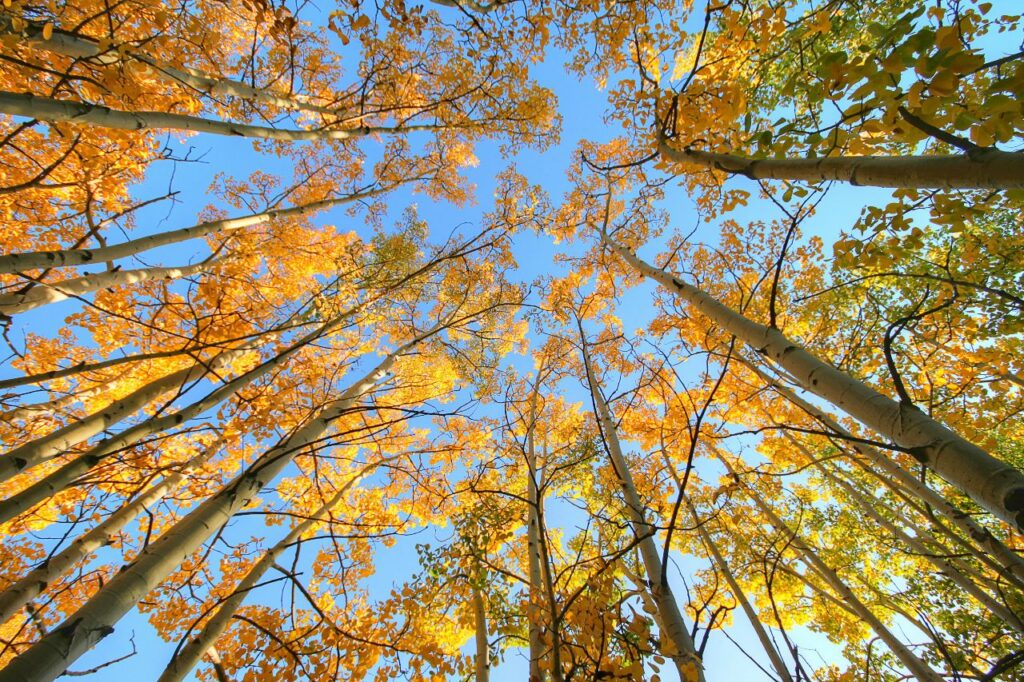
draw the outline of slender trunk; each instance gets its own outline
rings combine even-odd
[[[755,610],[749,601],[714,541],[711,533],[707,531],[699,518],[691,500],[687,496],[685,500],[698,532],[714,563],[725,578],[734,597],[740,604],[759,641],[769,658],[772,665],[782,682],[792,682],[792,678],[786,665]]]
[[[813,548],[801,539],[774,511],[760,496],[753,487],[744,483],[743,488],[748,496],[776,529],[792,540],[791,544],[803,561],[820,575],[861,620],[865,622],[890,649],[910,672],[916,678],[922,682],[943,682],[943,678],[933,670],[890,631],[872,611],[860,600],[835,571],[824,562]],[[716,451],[716,455],[736,481],[741,480],[725,457]]]
[[[471,588],[475,623],[475,682],[488,682],[490,665],[489,656],[489,637],[484,598],[478,584],[474,583]]]
[[[345,320],[362,310],[365,304],[357,304],[353,308],[338,315],[293,343],[287,348],[248,371],[226,382],[200,399],[177,411],[161,415],[155,415],[116,435],[103,440],[92,448],[18,493],[0,502],[0,524],[26,511],[36,504],[68,487],[110,455],[126,448],[146,437],[180,425],[216,406],[253,382],[279,367],[300,350],[328,334]]]
[[[854,451],[891,476],[897,482],[947,519],[967,537],[986,549],[1002,569],[1002,573],[1024,588],[1024,560],[989,531],[978,524],[967,514],[905,470],[891,459],[873,447],[860,443],[834,418],[802,398],[793,390],[777,381],[740,354],[735,357],[787,400],[826,426],[848,442]],[[872,469],[866,468],[884,482],[891,483],[888,479]]]
[[[583,331],[580,326],[580,333],[585,370],[596,413],[612,464],[621,486],[631,527],[636,537],[652,595],[656,604],[661,628],[663,653],[673,661],[683,682],[704,681],[703,665],[664,573],[661,556],[655,543],[656,530],[645,518],[642,502],[636,489],[627,463],[622,453],[614,421],[597,384]]]
[[[248,341],[265,335],[265,333],[250,335],[203,344],[197,344],[180,348],[117,357],[91,363],[81,362],[69,367],[45,371],[12,379],[0,380],[0,389],[9,388],[32,384],[39,384],[61,378],[100,371],[125,364],[172,357],[188,354],[197,354],[210,349],[226,350],[229,346],[240,341]],[[6,415],[0,415],[0,420],[6,419]],[[74,399],[82,394],[69,396]]]
[[[614,242],[602,231],[602,240],[639,273],[658,282],[691,304],[725,330],[752,346],[788,371],[806,390],[835,405],[877,432],[892,440],[948,481],[962,490],[982,506],[1017,529],[1024,529],[1024,474],[1012,466],[993,457],[913,406],[897,402],[821,360],[783,335],[779,330],[756,323],[719,302],[700,289],[646,263],[624,247]]]
[[[201,361],[149,383],[102,409],[50,433],[13,449],[0,458],[0,481],[4,481],[57,455],[90,438],[129,417],[145,407],[149,402],[170,391],[176,390],[223,368],[249,350],[251,343],[240,348],[222,352],[207,361]]]
[[[936,189],[1024,189],[1024,153],[988,149],[966,154],[922,156],[856,156],[774,159],[760,159],[688,149],[674,149],[663,140],[659,144],[659,154],[670,162],[695,164],[704,168],[742,175],[755,180],[769,179],[812,182],[838,181],[860,186]]]
[[[112,632],[116,623],[214,533],[227,522],[281,472],[302,449],[322,437],[332,421],[354,407],[360,397],[372,389],[388,372],[398,357],[427,337],[422,335],[395,350],[366,375],[351,385],[340,398],[327,404],[311,419],[258,458],[254,463],[219,492],[172,526],[158,539],[146,547],[134,561],[123,569],[59,627],[8,663],[0,673],[0,682],[49,682],[60,676],[70,664]]]
[[[364,126],[346,129],[283,129],[229,121],[221,121],[186,115],[154,111],[125,111],[83,101],[54,99],[40,96],[0,91],[0,113],[53,122],[67,122],[128,131],[151,130],[179,130],[227,136],[286,141],[347,140],[377,135],[404,135],[411,132],[439,129],[439,125]]]
[[[171,280],[186,277],[209,270],[213,263],[206,262],[184,267],[152,267],[139,269],[104,272],[69,279],[54,283],[41,283],[25,293],[0,295],[0,316],[13,316],[49,304],[108,288],[155,280]]]
[[[186,677],[205,654],[212,648],[248,595],[275,563],[280,555],[300,541],[301,537],[322,520],[342,499],[356,482],[392,457],[366,465],[333,494],[329,500],[295,526],[288,534],[259,558],[239,582],[232,593],[217,604],[215,612],[207,621],[198,634],[177,650],[157,682],[178,682]]]
[[[215,96],[230,96],[272,105],[288,111],[301,111],[338,116],[338,109],[309,103],[295,96],[279,95],[264,89],[256,88],[237,80],[212,75],[193,68],[184,67],[178,68],[171,66],[127,45],[119,46],[124,49],[108,49],[104,52],[94,40],[55,29],[49,39],[42,36],[42,25],[37,22],[30,22],[27,31],[27,42],[34,48],[78,59],[88,59],[103,65],[113,65],[130,58],[150,66],[158,77],[169,82],[185,85],[191,90]]]
[[[0,414],[0,421],[7,422],[20,419],[31,419],[46,415],[57,415],[67,408],[94,395],[110,382],[106,381],[83,390],[56,397],[46,402],[21,405]]]
[[[274,209],[238,217],[204,222],[196,225],[137,238],[120,244],[89,249],[77,249],[16,253],[0,256],[0,273],[24,272],[29,270],[107,262],[124,258],[156,248],[177,243],[219,232],[226,232],[263,224],[280,219],[307,215],[341,205],[375,197],[395,188],[390,187],[373,190],[362,190],[346,196],[314,202],[288,208]]]
[[[538,368],[530,400],[529,424],[526,437],[526,459],[528,472],[527,489],[528,515],[527,538],[529,587],[528,592],[529,603],[528,614],[529,682],[542,682],[543,678],[540,663],[543,652],[540,612],[543,590],[541,572],[540,539],[540,522],[539,513],[541,504],[538,483],[539,477],[536,458],[535,437],[537,417],[537,405],[541,380],[544,369],[543,364]]]
[[[837,484],[849,489],[849,493],[858,497],[861,504],[881,505],[903,528],[912,533],[934,553],[948,556],[952,551],[935,534],[936,529],[942,534],[944,539],[952,541],[961,549],[966,549],[972,557],[998,573],[1002,573],[1002,567],[983,551],[942,524],[934,523],[931,529],[922,527],[904,512],[909,508],[928,519],[927,510],[894,482],[878,472],[870,470],[856,453],[851,454],[839,447],[840,451],[851,458],[858,468],[880,482],[902,502],[904,509],[892,504],[883,504],[872,492],[863,490],[837,463],[829,464],[820,461],[815,463],[827,478],[836,479]],[[956,565],[971,578],[996,593],[1000,589],[996,581],[983,574],[981,570],[970,563],[954,558]],[[810,462],[815,460],[808,449],[790,433],[784,430],[783,434]]]
[[[154,506],[171,490],[175,490],[192,469],[200,465],[215,453],[217,449],[209,448],[181,465],[177,471],[165,477],[117,510],[92,529],[77,538],[67,547],[27,573],[24,577],[8,586],[0,595],[0,624],[4,623],[26,604],[42,593],[51,583],[87,557],[109,543],[111,537],[128,525],[139,513]]]
[[[946,559],[935,555],[932,549],[920,539],[910,536],[879,512],[875,505],[864,499],[863,495],[847,482],[832,474],[824,464],[819,461],[790,435],[790,442],[831,482],[849,495],[863,513],[888,532],[897,540],[934,566],[940,573],[945,575],[954,583],[1006,624],[1019,632],[1024,633],[1024,624],[1013,612],[993,598],[965,575],[958,566]]]

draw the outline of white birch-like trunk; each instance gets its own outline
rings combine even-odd
[[[983,507],[1016,529],[1024,529],[1024,474],[1009,464],[993,457],[915,407],[897,402],[830,365],[789,339],[778,330],[755,322],[726,306],[703,291],[645,262],[602,232],[602,241],[639,273],[659,283],[689,303],[723,329],[754,348],[784,368],[806,390],[833,404],[911,453],[921,462],[962,490]]]
[[[63,452],[120,422],[144,408],[151,400],[219,370],[250,350],[251,343],[240,348],[221,352],[206,362],[199,362],[152,381],[102,409],[56,430],[49,434],[14,448],[0,458],[0,481],[4,481]]]
[[[538,472],[535,442],[537,411],[541,378],[544,369],[543,365],[538,368],[530,400],[529,424],[526,437],[526,458],[528,474],[527,487],[528,512],[527,510],[528,587],[529,608],[528,621],[529,663],[529,682],[542,682],[543,678],[540,666],[543,649],[540,616],[541,605],[543,601],[543,591],[541,567],[540,524],[539,514],[541,502],[538,486]]]
[[[349,387],[338,399],[327,404],[312,418],[259,457],[254,463],[216,494],[175,524],[156,540],[62,624],[14,659],[0,673],[0,682],[49,682],[60,676],[70,664],[112,632],[116,623],[214,533],[226,523],[280,473],[302,449],[322,437],[332,421],[350,409],[385,376],[399,356],[426,337],[421,335],[390,354],[368,373]]]
[[[274,209],[238,217],[204,222],[192,226],[141,237],[119,244],[88,249],[71,249],[7,254],[0,256],[0,273],[24,272],[30,270],[108,262],[132,256],[159,247],[182,242],[215,233],[233,231],[286,218],[304,216],[334,207],[378,196],[393,188],[382,188],[374,190],[362,190],[346,196],[314,202],[288,208]]]
[[[78,59],[88,59],[103,65],[113,65],[128,59],[133,59],[151,67],[154,74],[168,82],[184,85],[193,90],[216,97],[228,96],[271,105],[287,111],[302,111],[338,117],[342,113],[335,108],[312,104],[300,96],[280,95],[264,89],[256,88],[237,80],[209,74],[193,68],[186,67],[176,68],[138,50],[125,45],[118,49],[101,50],[97,42],[80,35],[54,30],[49,39],[43,37],[41,24],[31,23],[27,31],[27,42],[34,48]]]
[[[154,506],[170,491],[175,490],[191,469],[199,466],[214,454],[215,450],[211,448],[182,464],[176,472],[166,476],[158,483],[152,486],[114,512],[92,529],[77,538],[67,547],[28,572],[25,576],[8,586],[0,595],[0,623],[6,622],[21,608],[45,591],[49,584],[90,555],[109,543],[109,538],[121,530],[143,511]]]
[[[781,682],[792,682],[792,678],[785,663],[763,624],[718,548],[710,532],[706,529],[697,514],[696,510],[688,496],[685,500],[698,532],[713,562],[724,577],[734,597],[740,605],[767,655]]]
[[[182,267],[154,267],[96,273],[53,283],[40,283],[23,293],[0,295],[0,316],[11,316],[74,297],[82,296],[99,290],[153,280],[172,280],[190,276],[207,271],[214,263],[208,262]]]
[[[943,682],[943,677],[933,670],[886,627],[867,605],[863,603],[835,571],[818,556],[817,552],[786,524],[750,485],[744,483],[743,488],[748,496],[776,529],[791,539],[790,546],[794,548],[803,561],[821,576],[858,617],[862,619],[890,649],[914,677],[921,682]],[[736,481],[740,480],[726,458],[716,451],[716,455]]]
[[[255,381],[281,366],[299,351],[327,334],[364,308],[365,303],[359,303],[305,335],[277,354],[246,372],[228,381],[198,400],[176,411],[150,417],[118,434],[103,440],[93,447],[18,493],[0,502],[0,524],[28,510],[34,505],[65,489],[111,454],[122,450],[146,437],[178,426],[218,405]],[[278,332],[271,332],[260,337],[263,342],[271,342]]]
[[[703,664],[664,573],[661,556],[655,543],[656,530],[645,518],[644,509],[619,443],[616,426],[597,384],[585,339],[580,328],[582,351],[588,383],[611,462],[617,475],[623,494],[631,527],[637,539],[651,593],[656,605],[661,634],[663,654],[671,658],[683,682],[704,682]]]
[[[385,462],[395,458],[391,457],[364,466],[315,511],[293,527],[289,533],[260,557],[239,582],[232,593],[218,604],[215,611],[198,633],[176,652],[156,682],[179,682],[185,678],[212,647],[227,628],[233,615],[237,612],[248,595],[274,565],[280,555],[295,544],[318,523],[322,521],[358,481]]]
[[[935,554],[934,548],[928,546],[920,539],[909,535],[881,513],[878,509],[850,484],[835,475],[800,444],[786,434],[796,448],[824,477],[849,495],[862,512],[917,555],[928,562],[995,616],[1020,633],[1024,633],[1024,626],[1019,617],[981,588],[963,573],[959,567],[949,560]]]
[[[346,140],[361,138],[373,135],[403,135],[414,131],[435,130],[439,127],[431,124],[403,125],[398,127],[366,126],[344,129],[328,129],[316,130],[275,128],[237,122],[213,120],[194,116],[155,111],[124,111],[101,105],[81,101],[56,99],[28,94],[0,91],[0,113],[53,122],[67,122],[129,131],[152,130],[178,130],[227,136],[285,141]]]
[[[659,144],[659,152],[663,158],[678,163],[689,163],[708,169],[741,175],[757,180],[767,179],[812,182],[838,181],[860,186],[935,189],[1024,189],[1024,154],[988,149],[969,154],[918,156],[846,156],[813,158],[761,159],[689,149],[675,149],[662,140]]]
[[[489,656],[489,638],[485,604],[480,588],[477,584],[472,584],[471,589],[475,623],[475,682],[488,682],[490,665]]]

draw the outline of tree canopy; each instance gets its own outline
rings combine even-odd
[[[631,0],[441,0],[314,3],[303,0],[5,0],[0,10],[0,314],[5,352],[0,388],[0,682],[47,681],[66,676],[175,680],[675,680],[1024,680],[1024,14],[1012,0]]]

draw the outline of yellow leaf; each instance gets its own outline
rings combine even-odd
[[[52,37],[53,31],[53,23],[47,22],[44,26],[42,30],[42,36],[44,40],[48,40]]]

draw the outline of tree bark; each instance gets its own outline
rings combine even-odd
[[[213,264],[211,261],[183,267],[153,267],[129,270],[122,270],[96,273],[53,283],[40,283],[25,293],[0,295],[0,316],[11,316],[73,297],[81,296],[104,289],[154,280],[173,280],[208,271]]]
[[[0,503],[0,524],[26,511],[35,505],[71,485],[83,475],[102,462],[105,458],[130,446],[145,437],[178,426],[218,405],[242,389],[280,366],[299,351],[329,333],[344,321],[362,310],[365,304],[357,304],[347,311],[341,313],[311,332],[294,342],[287,348],[248,371],[226,382],[200,399],[177,411],[161,415],[155,415],[117,435],[105,439],[86,452],[65,464],[60,468]]]
[[[363,126],[355,128],[310,130],[304,129],[284,129],[227,121],[221,121],[186,115],[154,111],[123,111],[102,105],[72,100],[62,100],[33,95],[0,91],[0,113],[53,122],[67,122],[123,130],[176,130],[255,139],[265,139],[285,141],[344,140],[363,138],[374,134],[389,135],[403,135],[414,131],[437,130],[438,126],[430,124],[393,126]]]
[[[371,190],[362,190],[346,196],[314,202],[288,208],[270,210],[238,217],[204,222],[193,226],[142,237],[119,244],[89,249],[78,249],[17,253],[0,256],[0,273],[24,272],[29,270],[108,262],[124,258],[159,247],[177,243],[215,233],[232,231],[273,221],[278,219],[302,216],[337,206],[376,197],[394,188],[390,187]]]
[[[911,453],[921,462],[966,493],[987,510],[1019,530],[1024,529],[1024,474],[1012,466],[993,457],[913,406],[897,402],[826,363],[783,335],[778,329],[756,323],[721,303],[703,291],[645,262],[621,245],[613,242],[603,230],[601,240],[639,273],[658,282],[688,302],[725,330],[753,347],[787,370],[804,389],[833,404]]]
[[[1024,633],[1024,624],[1018,616],[982,589],[962,572],[959,567],[943,557],[936,556],[933,549],[925,544],[921,539],[910,536],[887,518],[848,483],[835,475],[800,444],[790,437],[790,441],[802,455],[830,481],[849,495],[864,514],[884,529],[905,546],[935,567],[938,572],[946,576],[955,584],[976,600],[981,605],[1007,625],[1020,633]]]
[[[989,531],[978,524],[967,514],[905,470],[898,464],[875,448],[859,442],[835,419],[799,396],[791,389],[775,380],[740,354],[735,357],[787,400],[819,421],[849,443],[853,450],[891,476],[897,482],[947,519],[966,536],[988,551],[1002,569],[1004,574],[1015,582],[1020,587],[1024,587],[1024,560]],[[885,482],[890,482],[876,470],[866,469]]]
[[[60,676],[72,662],[113,631],[116,623],[218,529],[228,521],[280,473],[302,449],[323,436],[332,421],[349,410],[386,375],[398,357],[427,337],[421,335],[392,352],[365,376],[355,382],[336,400],[326,405],[311,419],[258,458],[253,464],[220,491],[178,522],[142,551],[135,561],[128,565],[62,624],[14,659],[0,673],[0,682],[49,682]]]
[[[4,623],[26,604],[45,591],[49,584],[90,555],[109,543],[109,539],[132,521],[139,513],[154,506],[170,491],[175,489],[188,474],[189,470],[199,466],[216,452],[211,448],[182,464],[177,471],[164,477],[159,483],[150,487],[109,516],[92,529],[77,538],[67,547],[28,572],[25,576],[8,586],[0,595],[0,623]]]
[[[857,156],[775,159],[760,159],[688,149],[675,149],[661,139],[658,152],[666,159],[678,163],[690,163],[706,168],[745,176],[754,180],[767,179],[811,182],[839,181],[859,186],[935,189],[1024,189],[1024,153],[988,149],[969,154],[921,156]]]
[[[156,75],[166,81],[185,85],[188,89],[214,96],[228,96],[268,104],[289,111],[302,111],[339,117],[338,109],[309,103],[295,96],[279,95],[264,89],[253,87],[240,81],[210,74],[188,67],[177,68],[164,63],[138,50],[125,45],[123,50],[111,48],[103,52],[95,41],[80,35],[54,30],[49,39],[42,37],[42,26],[37,22],[31,22],[26,30],[27,42],[34,48],[78,59],[88,59],[105,66],[117,64],[129,58],[150,66]]]
[[[834,570],[819,557],[814,549],[800,538],[774,511],[760,496],[753,487],[743,482],[743,488],[749,497],[777,530],[791,539],[791,545],[803,560],[820,575],[841,598],[875,633],[884,642],[916,679],[922,682],[943,682],[943,677],[934,671],[891,632],[871,610],[863,603]],[[736,481],[740,481],[733,468],[722,454],[716,451],[716,455]]]
[[[622,453],[614,420],[597,384],[583,331],[580,324],[580,337],[586,377],[594,404],[596,414],[612,465],[618,478],[623,494],[631,527],[636,538],[660,621],[663,653],[673,661],[683,682],[704,682],[703,665],[664,573],[661,556],[655,543],[656,529],[646,520],[643,505],[634,484],[628,465]]]
[[[211,649],[230,623],[232,617],[241,606],[248,594],[274,565],[280,555],[295,544],[316,524],[323,520],[359,480],[391,457],[364,466],[315,511],[293,527],[289,533],[260,557],[241,580],[232,593],[218,604],[215,611],[197,635],[176,652],[156,682],[178,682],[187,676],[204,655]]]
[[[542,682],[543,678],[540,666],[543,651],[540,612],[543,590],[541,568],[540,529],[540,508],[541,503],[538,485],[538,472],[535,443],[535,437],[537,418],[537,406],[542,375],[544,368],[543,363],[537,371],[530,399],[529,425],[526,436],[527,490],[528,509],[527,513],[528,587],[529,606],[528,610],[529,682]]]
[[[755,610],[749,601],[714,541],[712,536],[704,527],[688,495],[685,500],[698,532],[713,562],[724,577],[734,597],[741,606],[777,674],[782,682],[792,682],[792,678],[786,665]]]
[[[0,481],[4,481],[59,454],[122,421],[143,408],[152,400],[168,392],[200,379],[222,368],[249,350],[250,343],[240,348],[222,352],[205,362],[199,362],[150,382],[123,398],[92,414],[11,450],[0,458]]]

